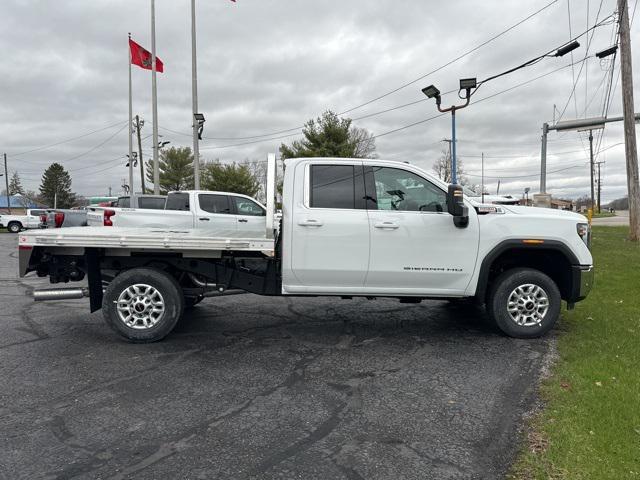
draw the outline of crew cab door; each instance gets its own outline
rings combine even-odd
[[[197,196],[198,201],[194,211],[195,216],[196,228],[214,229],[224,231],[237,231],[236,218],[228,195],[222,194],[199,193]]]
[[[283,249],[284,260],[283,291],[294,293],[345,293],[362,291],[369,261],[369,221],[364,202],[364,187],[362,162],[354,161],[319,161],[297,163],[295,167],[295,193],[285,219],[284,234],[291,247]]]
[[[447,210],[445,191],[418,174],[402,167],[376,166],[366,166],[365,170],[367,195],[375,199],[375,205],[369,211],[371,239],[369,270],[365,285],[371,293],[381,292],[404,294],[456,295],[464,292],[473,274],[478,250],[479,228],[475,210],[470,209],[469,225],[465,228],[457,228]]]
[[[243,232],[263,235],[266,230],[266,210],[256,202],[246,197],[232,195],[229,197],[236,217],[237,228],[239,232]]]

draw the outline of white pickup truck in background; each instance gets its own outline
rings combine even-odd
[[[8,231],[12,233],[18,233],[22,230],[27,229],[36,229],[41,228],[41,215],[46,214],[46,209],[27,209],[25,215],[16,215],[4,214],[0,215],[0,228],[7,228]]]
[[[364,297],[393,297],[404,303],[418,303],[425,299],[472,299],[486,306],[487,315],[507,335],[520,338],[538,337],[551,329],[560,316],[562,300],[571,308],[589,293],[593,280],[593,260],[589,249],[591,229],[585,216],[570,212],[540,208],[481,204],[464,197],[461,185],[448,185],[412,164],[374,159],[303,158],[286,160],[282,199],[283,213],[281,230],[275,229],[275,155],[270,154],[267,163],[267,206],[266,215],[239,215],[244,208],[256,209],[254,200],[241,196],[206,192],[176,192],[166,203],[175,209],[167,215],[186,228],[175,228],[169,221],[152,228],[71,228],[52,231],[25,232],[19,236],[19,267],[21,276],[34,271],[54,283],[87,280],[88,287],[36,290],[33,294],[36,300],[63,299],[89,297],[91,312],[102,308],[106,323],[124,338],[134,342],[159,341],[173,330],[185,310],[206,296],[237,290],[263,295],[303,296]],[[225,232],[191,227],[214,221],[221,216],[238,228],[241,217],[264,221],[264,231],[251,233],[232,228]]]
[[[193,228],[204,229],[215,229],[221,231],[258,232],[264,232],[266,212],[265,207],[250,197],[244,195],[226,192],[198,191],[180,191],[168,193],[164,209],[124,208],[96,207],[91,208],[87,217],[89,226],[137,227],[155,227],[189,229]]]

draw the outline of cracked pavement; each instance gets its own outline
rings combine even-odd
[[[483,310],[436,301],[401,305],[395,300],[261,297],[249,294],[207,299],[188,313],[175,330],[162,342],[145,345],[125,343],[103,323],[101,312],[89,313],[87,300],[34,303],[25,293],[49,285],[47,279],[17,278],[17,241],[14,235],[0,233],[0,439],[0,478],[23,479],[215,479],[502,479],[516,454],[522,417],[535,401],[536,384],[549,344],[547,340],[517,340],[505,337],[487,323]]]

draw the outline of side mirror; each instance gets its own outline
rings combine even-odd
[[[459,228],[463,228],[467,227],[469,219],[468,214],[468,208],[464,205],[463,194],[463,190],[461,186],[456,184],[451,184],[448,186],[447,199],[447,203],[448,213],[453,216],[454,225]]]

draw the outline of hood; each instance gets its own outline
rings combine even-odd
[[[516,214],[543,217],[560,217],[568,219],[572,219],[578,221],[586,222],[587,218],[583,215],[578,213],[565,210],[554,209],[539,207],[518,206],[508,205],[501,205],[507,211]]]

